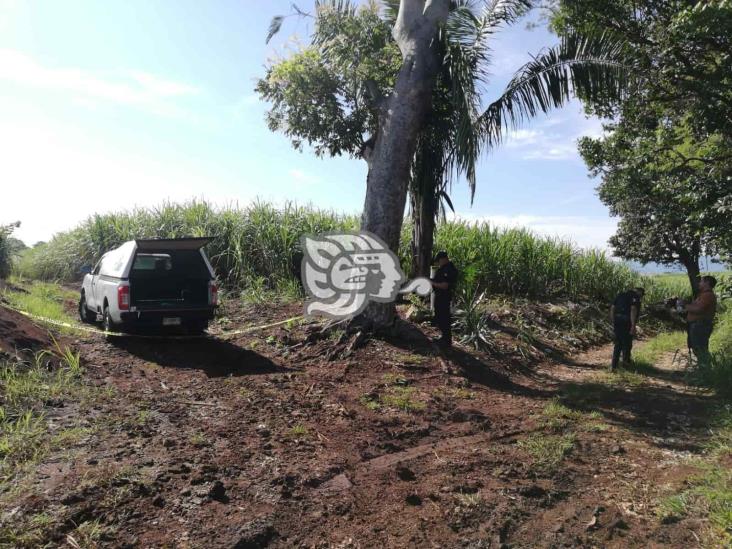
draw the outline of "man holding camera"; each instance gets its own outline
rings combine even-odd
[[[714,291],[717,282],[715,277],[707,275],[701,278],[699,284],[699,292],[695,300],[686,305],[681,300],[678,306],[679,312],[687,312],[687,340],[688,346],[694,353],[700,363],[708,363],[711,357],[709,350],[709,341],[713,328],[713,324],[717,306],[717,298]]]
[[[617,295],[611,307],[611,320],[613,324],[615,340],[611,367],[611,371],[616,370],[621,354],[624,363],[629,365],[631,358],[631,354],[633,339],[636,333],[637,327],[637,323],[640,313],[641,302],[645,292],[644,288],[637,288],[620,293]]]

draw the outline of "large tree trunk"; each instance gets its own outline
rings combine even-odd
[[[433,189],[432,192],[422,189],[412,191],[411,196],[412,202],[411,207],[413,219],[411,253],[412,251],[412,277],[429,276],[434,240],[436,212],[436,201]]]
[[[700,272],[698,258],[695,260],[692,259],[687,262],[684,262],[684,266],[685,266],[692,291],[693,296],[696,297],[699,291],[699,280]]]
[[[699,266],[700,246],[695,245],[692,250],[684,251],[679,254],[679,258],[684,267],[685,267],[694,298],[698,295],[699,287],[699,280],[700,270]]]
[[[379,117],[379,126],[374,147],[368,158],[369,166],[365,202],[361,227],[381,237],[393,251],[398,251],[399,239],[405,208],[411,162],[415,151],[417,138],[431,103],[432,91],[440,65],[436,42],[438,28],[447,20],[449,0],[401,0],[399,12],[393,33],[403,57],[403,63],[396,80],[394,90],[385,101]],[[394,304],[371,303],[364,313],[365,319],[375,328],[392,325],[394,318]]]

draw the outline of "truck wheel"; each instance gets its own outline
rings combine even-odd
[[[117,331],[116,325],[111,318],[108,305],[105,305],[103,313],[103,325],[104,331],[109,332],[113,332]]]
[[[91,314],[87,306],[86,302],[85,295],[82,294],[80,298],[78,307],[80,320],[84,323],[92,323],[93,321]]]

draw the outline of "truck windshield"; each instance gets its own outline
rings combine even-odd
[[[135,271],[170,271],[172,268],[172,260],[170,255],[166,254],[137,254],[132,269]]]
[[[207,266],[198,250],[177,250],[166,253],[137,253],[134,260],[130,274],[131,278],[145,279],[178,277],[195,278],[210,278]]]

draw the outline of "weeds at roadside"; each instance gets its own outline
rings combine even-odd
[[[362,405],[363,405],[368,409],[372,411],[378,411],[381,407],[378,397],[379,396],[375,397],[371,395],[364,395],[359,398]]]
[[[571,451],[574,446],[576,438],[573,433],[558,435],[539,433],[534,433],[523,439],[517,441],[518,447],[526,451],[534,460],[533,464],[535,468],[549,472],[553,471]]]
[[[406,412],[420,411],[425,409],[425,403],[414,398],[414,389],[410,387],[402,387],[397,386],[389,388],[387,393],[380,397],[380,401],[384,406],[396,408]]]
[[[461,387],[451,387],[443,386],[437,388],[434,393],[436,397],[443,398],[461,400],[471,400],[475,398],[475,393],[465,388]]]
[[[393,385],[387,387],[382,394],[372,394],[363,395],[360,399],[361,404],[370,410],[375,411],[385,408],[395,408],[405,412],[415,412],[424,410],[426,406],[425,402],[415,398],[415,392],[414,388],[401,385]]]
[[[614,371],[607,371],[596,374],[597,381],[611,385],[637,387],[644,385],[647,381],[646,376],[637,372],[636,372],[620,368]]]
[[[0,386],[2,390],[2,404],[0,410],[0,477],[9,478],[25,464],[34,462],[56,445],[67,446],[76,438],[83,435],[83,431],[65,430],[50,438],[45,410],[46,404],[73,395],[78,400],[86,392],[79,380],[82,372],[79,355],[55,343],[56,349],[36,353],[32,364],[6,361],[0,364]]]
[[[34,549],[38,547],[43,547],[44,541],[48,539],[48,532],[52,531],[57,523],[57,519],[44,512],[31,516],[26,522],[18,521],[11,521],[11,523],[0,526],[0,546],[5,547],[23,548]]]
[[[394,385],[405,386],[409,384],[409,381],[404,377],[397,374],[387,373],[382,376],[382,380],[385,385]]]
[[[396,363],[404,365],[419,365],[425,362],[425,357],[414,353],[398,353],[392,357]]]
[[[480,494],[476,492],[477,493],[459,493],[454,496],[459,506],[467,509],[478,507],[482,502],[482,498]]]
[[[65,289],[57,284],[33,281],[34,282],[18,284],[26,291],[24,292],[7,289],[2,291],[2,296],[12,307],[36,316],[47,318],[58,322],[75,323],[75,318],[68,314],[63,306],[66,301],[71,301],[75,303],[78,299],[78,294]],[[78,329],[59,327],[60,332],[73,334],[78,333]]]
[[[135,423],[139,426],[143,427],[146,426],[152,417],[152,413],[148,410],[140,410],[137,415],[135,419]]]
[[[103,524],[99,519],[84,522],[77,526],[71,533],[67,534],[66,539],[68,545],[75,549],[95,549],[100,541],[113,539],[112,536],[115,530],[111,527]]]
[[[574,410],[562,404],[558,398],[554,398],[546,405],[542,411],[543,421],[541,424],[542,427],[554,433],[560,433],[571,428],[580,428],[584,430],[591,431],[603,417],[601,413],[597,411],[584,412],[578,410]],[[605,430],[601,428],[597,430]]]
[[[197,432],[190,436],[189,441],[191,445],[197,448],[202,448],[208,445],[208,440],[201,432]]]
[[[290,429],[287,434],[293,438],[304,438],[309,436],[309,430],[305,426],[301,424],[297,424]]]

